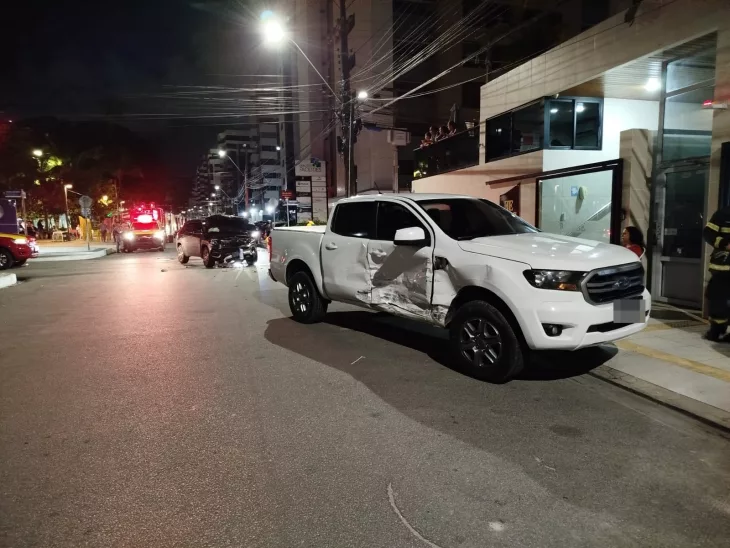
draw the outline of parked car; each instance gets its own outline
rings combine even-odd
[[[35,238],[29,236],[27,237],[23,234],[0,234],[0,270],[5,270],[16,266],[22,266],[28,259],[38,257],[39,250]]]
[[[190,220],[185,223],[178,233],[176,245],[178,261],[182,264],[186,264],[190,257],[201,257],[205,266],[211,268],[218,264],[235,260],[246,261],[248,265],[252,265],[258,260],[257,242],[259,237],[257,228],[240,217],[220,215],[212,215],[203,220]]]
[[[305,323],[321,321],[331,301],[341,301],[448,328],[454,359],[475,376],[501,383],[520,372],[529,349],[553,349],[574,350],[626,337],[644,329],[651,305],[650,296],[643,286],[644,270],[634,253],[620,246],[541,232],[513,214],[489,201],[464,196],[414,194],[406,196],[363,196],[338,201],[327,226],[274,228],[270,244],[270,276],[289,287],[289,305],[295,320]]]

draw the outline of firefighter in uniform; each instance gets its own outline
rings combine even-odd
[[[730,207],[725,207],[715,212],[715,213],[704,229],[703,234],[704,239],[713,249],[710,260],[709,269],[712,275],[707,287],[705,295],[709,302],[709,312],[710,328],[706,336],[708,340],[719,341],[724,336],[730,320]]]

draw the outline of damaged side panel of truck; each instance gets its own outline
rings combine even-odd
[[[428,247],[419,248],[406,246],[396,246],[392,242],[371,240],[368,245],[368,269],[372,283],[371,294],[371,306],[376,309],[421,320],[430,320],[430,302],[433,279],[432,248]]]

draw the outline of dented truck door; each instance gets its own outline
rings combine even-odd
[[[387,312],[417,319],[431,319],[430,304],[433,280],[433,235],[427,226],[416,217],[406,206],[394,201],[378,200],[377,206],[376,236],[369,241],[367,257],[369,274],[372,281],[371,296],[371,307]],[[425,241],[409,245],[395,245],[394,240],[396,231],[406,228],[422,228],[426,236]]]
[[[339,204],[335,207],[334,216],[322,240],[320,249],[324,291],[329,299],[366,305],[370,304],[371,281],[367,263],[368,240],[375,234],[375,217],[376,206],[374,201],[364,200]]]

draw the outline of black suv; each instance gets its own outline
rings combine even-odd
[[[187,263],[190,257],[201,257],[206,268],[212,268],[217,264],[239,260],[245,260],[249,266],[256,262],[258,257],[257,250],[258,232],[255,226],[236,216],[214,215],[202,220],[191,220],[186,222],[178,232],[176,245],[178,261],[182,264]]]

